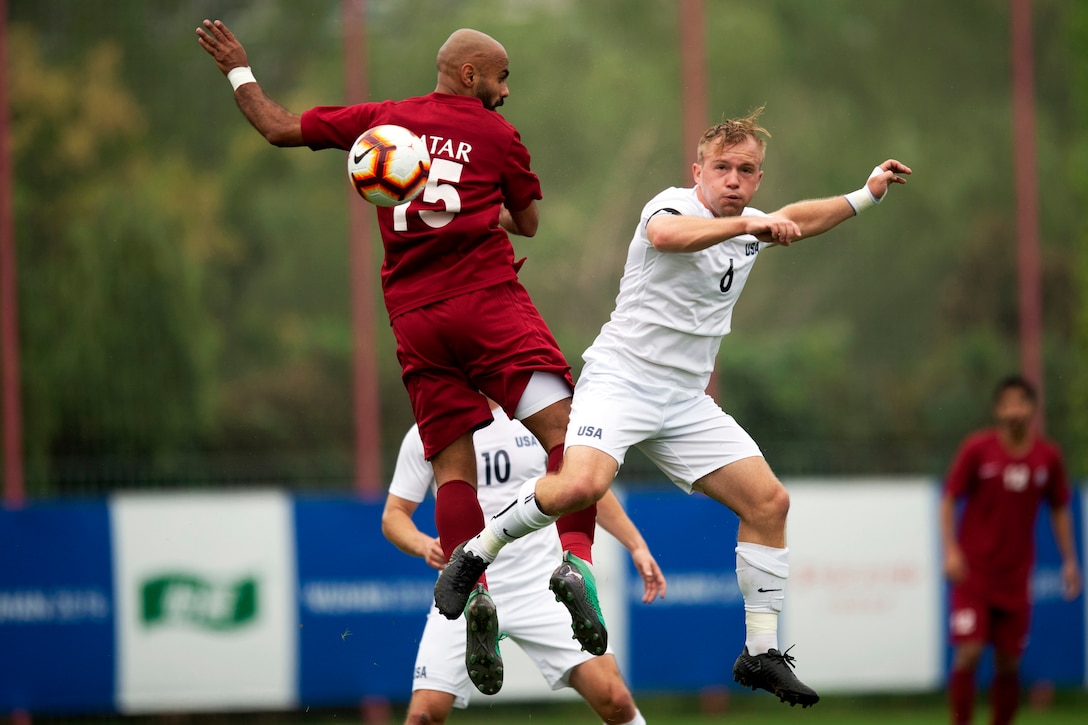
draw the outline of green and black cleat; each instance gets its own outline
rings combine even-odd
[[[465,664],[470,679],[479,691],[486,695],[493,695],[500,691],[503,683],[503,662],[499,647],[499,633],[496,607],[485,587],[479,583],[471,594],[464,611],[466,623],[466,649]]]
[[[602,655],[606,652],[608,635],[599,604],[596,585],[594,576],[588,564],[568,551],[563,554],[563,562],[551,575],[549,587],[556,595],[556,599],[568,609],[571,615],[573,635],[583,649],[594,655]]]

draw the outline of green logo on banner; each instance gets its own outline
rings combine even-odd
[[[249,624],[257,615],[258,595],[258,586],[255,578],[249,577],[226,583],[212,581],[197,576],[182,574],[171,574],[148,580],[142,585],[142,621],[145,626],[185,623],[216,631],[235,629]]]

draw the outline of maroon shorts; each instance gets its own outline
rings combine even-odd
[[[573,386],[570,369],[557,343],[522,285],[515,280],[433,303],[398,316],[391,322],[403,377],[428,460],[464,434],[485,426],[494,419],[482,393],[499,403],[511,419],[533,372],[550,372],[565,378]]]
[[[954,586],[951,593],[950,620],[950,639],[953,645],[972,643],[992,644],[997,652],[1020,657],[1027,645],[1030,625],[1031,607],[1027,602],[1015,607],[995,606],[994,602],[976,587]]]

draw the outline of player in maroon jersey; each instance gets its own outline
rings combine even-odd
[[[471,28],[455,31],[438,51],[436,91],[420,97],[339,107],[318,107],[296,115],[270,99],[255,80],[243,46],[222,22],[205,20],[196,31],[199,41],[231,83],[238,106],[252,125],[274,146],[349,149],[359,134],[378,124],[400,124],[423,138],[432,157],[428,185],[411,203],[376,210],[385,252],[381,273],[383,293],[397,345],[397,353],[417,424],[438,485],[435,517],[440,540],[447,559],[454,548],[479,532],[485,522],[473,487],[477,479],[472,433],[494,419],[482,392],[500,404],[508,416],[522,421],[549,453],[549,471],[560,464],[573,391],[569,367],[558,346],[516,275],[519,268],[507,233],[532,237],[537,231],[540,185],[516,129],[495,111],[507,97],[508,57],[501,43]],[[562,518],[557,524],[563,545],[588,560],[594,508]],[[442,611],[451,620],[462,613]]]
[[[963,442],[948,472],[940,509],[945,573],[952,583],[950,633],[954,649],[949,685],[949,698],[953,725],[970,723],[975,695],[975,670],[987,644],[994,646],[995,672],[990,694],[994,725],[1012,723],[1019,702],[1019,661],[1027,643],[1030,618],[1029,578],[1034,562],[1034,529],[1038,508],[1045,502],[1049,509],[1053,532],[1063,560],[1061,575],[1064,596],[1071,599],[1080,593],[1081,577],[1076,555],[1070,501],[1071,493],[1059,447],[1033,431],[1037,395],[1032,385],[1019,375],[999,382],[993,400],[994,427],[973,433]],[[956,499],[965,500],[957,532],[956,528]]]

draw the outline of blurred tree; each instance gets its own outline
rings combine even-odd
[[[12,140],[17,180],[16,212],[19,248],[28,477],[32,494],[44,480],[88,478],[120,483],[155,476],[157,465],[193,444],[210,422],[212,382],[209,373],[216,340],[202,301],[203,265],[232,250],[232,240],[208,223],[211,217],[191,214],[194,203],[214,214],[221,204],[214,179],[203,178],[176,155],[148,144],[145,116],[119,81],[120,49],[109,41],[96,46],[77,66],[61,69],[43,62],[35,34],[22,28],[12,31],[11,52],[20,61],[11,68]]]
[[[108,3],[11,2],[13,110],[30,485],[79,480],[257,481],[347,485],[351,475],[351,330],[347,268],[346,203],[357,203],[344,183],[342,154],[274,150],[250,129],[231,101],[230,88],[196,44],[193,30],[203,17],[221,17],[237,31],[268,94],[293,110],[343,102],[340,0],[113,1]],[[720,359],[721,402],[759,439],[780,474],[940,472],[965,429],[985,421],[989,387],[1018,362],[1007,7],[989,0],[886,2],[777,0],[753,4],[706,1],[711,123],[765,103],[771,138],[757,206],[770,211],[794,199],[857,189],[873,165],[893,155],[913,166],[917,174],[889,203],[823,238],[765,254],[742,301]],[[540,233],[514,246],[530,260],[521,274],[575,369],[610,310],[638,211],[663,186],[690,183],[679,171],[694,152],[681,146],[675,2],[663,0],[588,3],[571,0],[368,0],[369,65],[372,98],[400,98],[433,90],[435,49],[456,27],[475,26],[504,42],[511,58],[511,96],[500,111],[520,129],[544,185]],[[1085,255],[1088,11],[1064,0],[1035,0],[1048,431],[1071,450],[1075,473],[1088,470],[1072,443],[1088,435],[1088,315],[1081,292],[1088,280]],[[387,325],[373,340],[380,366],[387,472],[410,417]],[[624,475],[654,475],[635,455]]]

